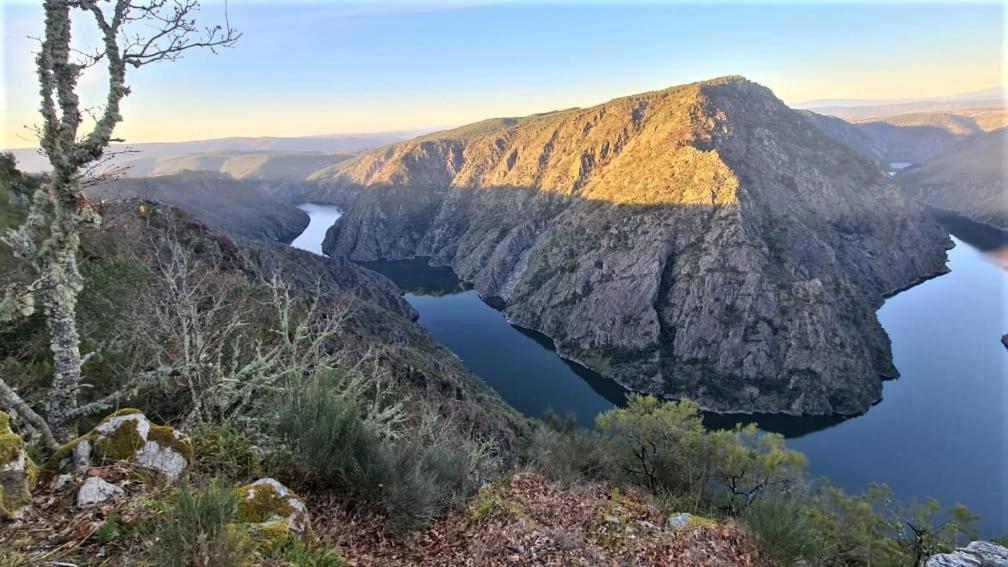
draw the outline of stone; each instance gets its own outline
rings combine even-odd
[[[79,508],[88,508],[107,501],[124,494],[124,490],[120,487],[96,476],[91,476],[84,481],[79,488],[77,494],[76,503]]]
[[[31,492],[37,481],[37,467],[26,451],[23,439],[10,428],[10,416],[6,413],[0,411],[0,519],[11,520],[21,518],[30,504],[32,496]]]
[[[1008,566],[1008,548],[988,541],[975,541],[951,553],[940,554],[933,556],[926,561],[926,567],[1004,567]]]
[[[238,488],[238,522],[254,526],[281,525],[294,534],[302,536],[310,532],[310,521],[305,503],[300,498],[281,483],[271,478],[264,478]]]
[[[187,437],[169,426],[158,425],[151,422],[137,409],[123,409],[105,418],[90,432],[64,445],[50,458],[49,467],[61,471],[71,467],[79,471],[87,467],[113,461],[124,461],[161,474],[168,480],[174,482],[185,470],[192,461],[192,447]]]
[[[674,528],[679,528],[686,527],[690,522],[693,516],[688,513],[678,513],[680,514],[675,514],[669,517],[668,523],[669,527]]]

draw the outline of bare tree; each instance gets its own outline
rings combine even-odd
[[[197,0],[44,0],[45,29],[36,61],[41,95],[40,147],[53,167],[45,184],[34,195],[25,224],[3,236],[6,243],[33,268],[36,280],[27,285],[9,287],[0,305],[0,319],[31,314],[37,305],[43,309],[50,328],[54,370],[44,418],[34,413],[0,377],[0,402],[33,426],[50,447],[76,434],[76,421],[87,410],[99,411],[108,404],[98,403],[78,406],[82,362],[75,310],[83,282],[76,263],[82,227],[100,223],[98,212],[88,203],[83,191],[88,170],[103,158],[113,138],[114,127],[121,121],[120,102],[131,92],[126,83],[127,70],[162,61],[173,61],[189,50],[199,48],[215,49],[232,46],[241,35],[227,24],[200,28],[194,17],[200,6]],[[93,113],[82,107],[78,95],[78,82],[85,70],[104,62],[108,76],[104,106]],[[99,48],[84,52],[71,46],[71,15],[79,15],[94,22],[102,39]],[[94,123],[90,131],[82,132],[84,113],[91,114]],[[110,396],[120,400],[136,383]]]

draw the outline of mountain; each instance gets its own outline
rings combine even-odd
[[[848,145],[863,155],[886,164],[893,162],[918,163],[948,151],[962,143],[992,130],[1008,125],[1008,116],[1004,108],[994,109],[969,109],[956,112],[921,112],[896,115],[884,118],[849,122],[840,118],[803,110],[819,128],[832,137]]]
[[[187,172],[179,174],[142,178],[122,178],[87,189],[91,200],[124,200],[138,197],[176,206],[217,230],[242,238],[289,243],[301,233],[310,221],[307,214],[299,209],[281,202],[257,190],[249,184],[220,173],[208,172]]]
[[[368,260],[429,256],[433,265],[449,265],[516,324],[553,337],[559,352],[635,390],[697,400],[705,409],[816,414],[859,413],[881,398],[881,376],[896,377],[887,337],[874,314],[885,297],[943,271],[948,237],[915,205],[905,201],[892,181],[875,164],[823,134],[806,117],[783,104],[768,89],[734,76],[617,99],[594,107],[490,121],[425,136],[369,152],[316,176],[329,200],[345,200],[346,213],[328,232],[323,248],[329,255]]]
[[[1008,230],[1008,175],[1005,170],[1008,128],[1001,128],[972,140],[919,165],[905,170],[896,177],[897,181],[906,193],[921,202],[938,209],[956,214],[1004,230]]]

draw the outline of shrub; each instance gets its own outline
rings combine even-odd
[[[534,430],[526,453],[526,460],[530,466],[551,480],[567,484],[575,483],[580,480],[614,480],[617,476],[609,447],[605,439],[596,433],[576,427],[573,417],[561,418],[557,415],[550,413],[545,416],[546,423]]]
[[[158,565],[175,567],[195,565],[202,566],[232,566],[249,564],[252,558],[252,551],[247,539],[231,525],[237,512],[237,499],[233,486],[220,481],[214,480],[205,487],[197,488],[183,486],[176,493],[173,504],[158,534],[160,542],[155,552],[155,558]]]
[[[408,528],[426,522],[461,502],[476,489],[477,477],[472,474],[474,463],[467,443],[451,442],[447,439],[421,439],[412,436],[395,440],[378,433],[380,426],[365,419],[360,397],[348,391],[326,386],[325,380],[315,380],[306,387],[287,392],[277,420],[276,431],[290,456],[274,458],[274,463],[295,481],[312,487],[334,489],[352,499],[379,505],[397,528]]]
[[[757,538],[764,554],[777,563],[783,565],[795,565],[799,560],[812,561],[817,557],[823,546],[820,535],[807,514],[807,504],[798,498],[781,495],[774,495],[758,502],[747,508],[742,518],[745,525]]]
[[[252,443],[244,433],[231,427],[223,426],[206,425],[197,430],[192,439],[194,458],[190,472],[208,478],[222,478],[237,484],[243,484],[261,476],[262,470],[261,460]]]
[[[698,408],[688,401],[664,402],[650,396],[632,395],[626,407],[611,410],[597,417],[598,428],[611,438],[614,458],[627,475],[629,481],[644,485],[656,494],[678,495],[681,502],[692,502],[691,509],[713,509],[737,516],[766,492],[785,489],[802,479],[805,460],[803,455],[786,449],[783,439],[780,435],[762,433],[754,426],[738,427],[733,430],[708,432],[703,426]]]

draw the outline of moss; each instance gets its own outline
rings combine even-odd
[[[717,521],[709,518],[695,515],[691,515],[686,523],[686,527],[691,529],[698,528],[713,528],[719,525]]]
[[[146,440],[154,442],[164,447],[170,448],[184,457],[187,463],[193,463],[193,452],[192,445],[184,439],[177,436],[173,427],[161,425],[156,425],[151,423]]]
[[[24,446],[22,438],[11,430],[9,426],[9,417],[6,413],[0,412],[0,466],[3,466],[17,459],[23,450]]]
[[[100,459],[109,460],[122,460],[126,461],[132,459],[146,442],[139,432],[137,420],[124,420],[111,433],[98,439],[94,443],[95,456]]]
[[[268,521],[272,518],[279,517],[286,518],[295,511],[288,501],[287,497],[280,495],[273,486],[267,483],[252,484],[241,487],[238,491],[239,498],[238,513],[238,518],[241,522],[252,523],[260,523]]]
[[[94,433],[90,433],[78,437],[66,443],[57,449],[46,461],[43,465],[43,469],[51,471],[58,472],[61,467],[61,462],[70,457],[77,445],[84,441],[92,441],[94,437]]]

